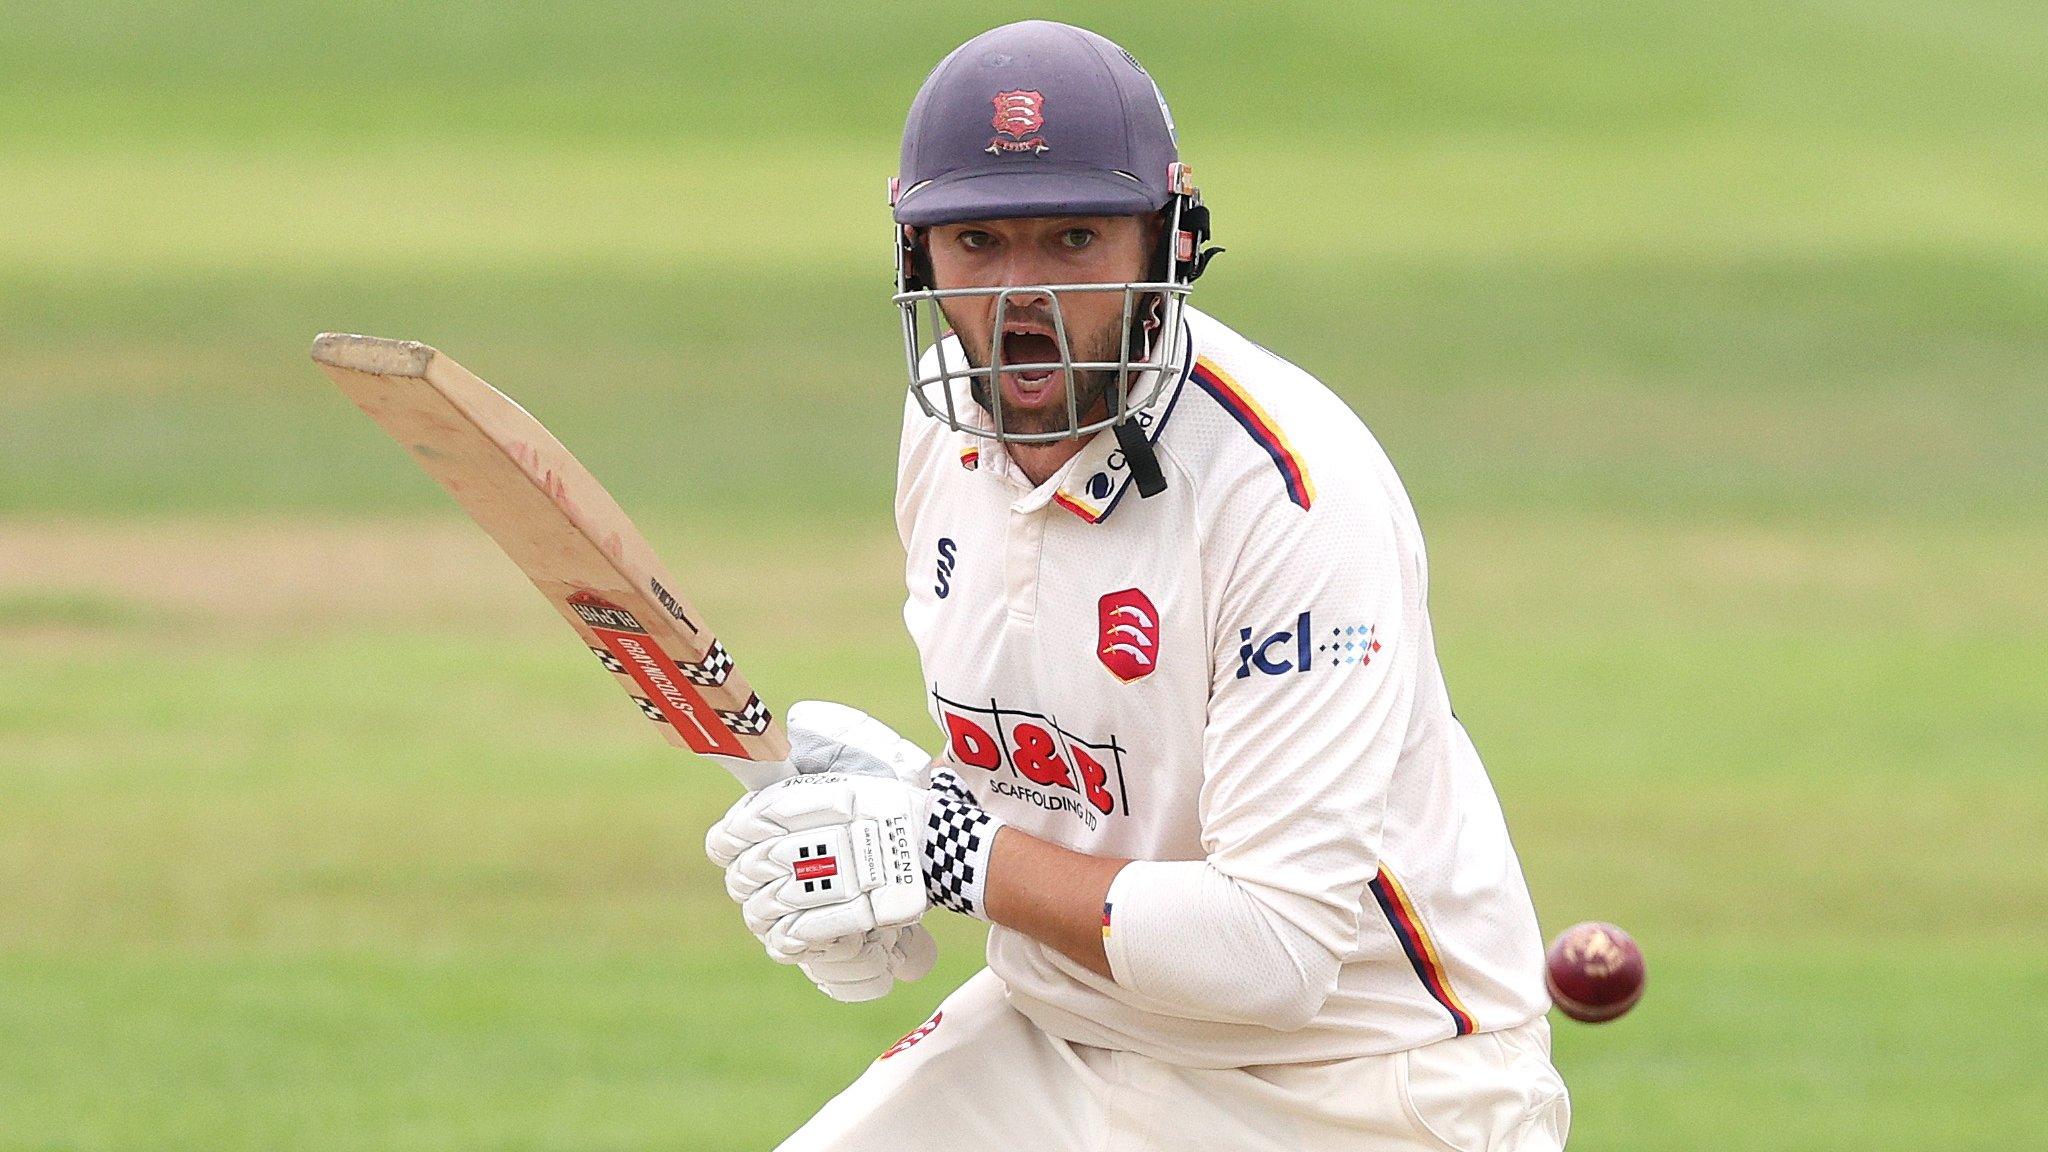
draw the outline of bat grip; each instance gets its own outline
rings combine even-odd
[[[758,790],[795,774],[793,765],[789,760],[773,761],[761,761],[725,756],[712,756],[749,791]]]

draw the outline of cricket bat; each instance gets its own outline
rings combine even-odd
[[[750,790],[788,775],[786,733],[615,499],[562,444],[518,404],[426,343],[324,332],[313,343],[310,355],[356,405],[404,447],[521,569],[672,744],[720,757]]]

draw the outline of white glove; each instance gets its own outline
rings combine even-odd
[[[794,759],[834,767],[837,771],[788,778],[743,797],[706,835],[707,856],[727,869],[727,892],[742,905],[749,925],[778,960],[808,962],[811,951],[850,936],[919,920],[930,902],[981,917],[988,860],[1000,822],[984,812],[950,771],[939,771],[930,790],[902,782],[895,770],[870,753],[799,728],[800,715],[792,719],[792,747],[806,746]]]
[[[727,867],[727,889],[771,954],[786,961],[803,960],[812,948],[876,928],[916,922],[931,903],[983,918],[988,865],[1001,823],[982,809],[951,772],[942,769],[933,774],[933,788],[924,791],[885,777],[837,773],[792,777],[745,796],[707,834],[707,855]]]
[[[718,762],[752,791],[792,775],[837,771],[887,774],[920,787],[925,786],[931,759],[923,750],[879,720],[851,706],[828,701],[806,700],[792,703],[785,717],[792,752],[787,760],[774,763],[707,753],[705,758]],[[866,753],[874,761],[842,762],[838,754],[843,747]]]
[[[930,795],[890,777],[831,772],[790,777],[741,798],[706,837],[707,856],[726,867],[727,892],[742,907],[748,927],[775,953],[793,960],[809,948],[875,929],[919,922],[928,905],[921,855]],[[803,935],[791,935],[800,921]]]
[[[808,951],[796,964],[819,989],[834,1000],[851,1003],[880,998],[888,993],[897,981],[916,981],[929,973],[938,955],[935,941],[921,924],[879,929]]]
[[[856,709],[827,701],[802,701],[792,705],[787,716],[792,751],[788,762],[773,767],[761,783],[785,776],[836,771],[885,776],[922,788],[929,768],[930,756],[881,722]],[[770,955],[781,963],[796,963],[821,990],[837,1001],[857,1002],[885,996],[897,980],[914,981],[928,973],[936,959],[936,944],[919,922],[841,937],[795,955],[771,948]],[[722,866],[731,861],[720,860],[707,837],[707,849]]]

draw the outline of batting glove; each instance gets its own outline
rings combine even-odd
[[[707,835],[707,855],[727,869],[727,892],[742,906],[748,925],[779,959],[805,959],[809,949],[881,927],[915,923],[932,904],[984,918],[987,863],[1001,822],[984,811],[950,771],[939,770],[928,790],[876,775],[821,774],[788,778],[742,798]]]
[[[832,702],[802,701],[792,704],[787,717],[792,751],[789,762],[777,767],[776,776],[838,772],[891,778],[922,788],[931,761],[927,754],[883,723],[856,709]],[[896,981],[915,981],[928,973],[936,959],[936,944],[920,923],[875,929],[814,945],[793,954],[787,949],[770,949],[770,956],[782,963],[795,963],[828,997],[850,1003],[886,996]],[[722,867],[732,862],[720,854],[733,849],[731,842],[719,848],[715,828],[706,849]]]
[[[898,981],[917,981],[930,971],[937,957],[936,943],[921,923],[906,926],[879,929],[807,951],[796,964],[816,986],[834,1000],[851,1003],[877,999],[887,994]]]

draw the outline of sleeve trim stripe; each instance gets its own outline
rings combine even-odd
[[[1476,1029],[1472,1018],[1452,989],[1441,958],[1405,890],[1383,863],[1370,887],[1417,976],[1431,996],[1448,1012],[1454,1023],[1456,1035],[1468,1035]]]
[[[1315,494],[1314,486],[1293,447],[1269,413],[1232,377],[1205,356],[1195,366],[1192,376],[1195,382],[1232,416],[1273,460],[1285,483],[1290,500],[1305,510],[1311,507]]]

